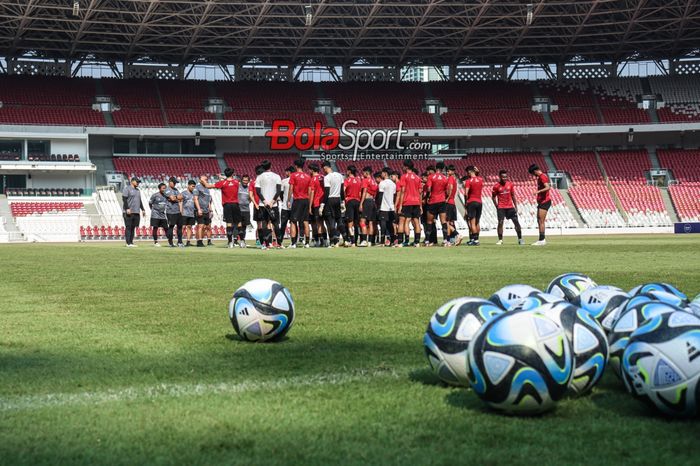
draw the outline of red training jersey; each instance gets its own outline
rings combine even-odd
[[[319,207],[324,196],[323,179],[323,175],[319,175],[313,176],[311,186],[314,192],[314,196],[313,200],[312,207]]]
[[[224,179],[226,180],[221,180],[214,184],[215,188],[220,189],[222,193],[222,204],[239,204],[238,196],[239,186],[239,181],[235,179]]]
[[[499,181],[494,185],[493,190],[493,195],[497,197],[497,209],[509,209],[514,208],[513,198],[514,192],[514,184],[510,181],[506,181],[503,185]]]
[[[358,177],[354,176],[350,176],[345,179],[344,183],[345,195],[345,201],[355,200],[360,201],[361,197],[362,182]]]
[[[428,202],[429,204],[444,203],[446,200],[446,192],[448,184],[448,178],[444,174],[440,173],[435,173],[428,177],[427,187],[430,191],[430,194]]]
[[[455,177],[453,176],[449,176],[448,179],[448,187],[451,187],[451,190],[450,195],[447,200],[447,203],[451,205],[455,205],[455,199],[457,192],[457,181]]]
[[[404,175],[401,179],[404,192],[402,206],[419,206],[421,203],[421,178],[414,173],[410,172]]]
[[[251,179],[248,185],[249,197],[259,204],[260,200],[256,190],[255,187],[255,178],[254,178],[252,179]]]
[[[368,178],[363,178],[361,186],[362,189],[366,189],[368,198],[375,198],[378,191],[378,185],[374,179],[372,177]]]
[[[305,173],[300,171],[296,171],[290,175],[289,184],[292,188],[292,196],[294,200],[298,200],[309,199],[309,189],[311,185],[312,180],[311,176]]]
[[[538,191],[545,188],[545,184],[551,183],[548,177],[545,173],[541,173],[537,178],[537,189]],[[551,201],[551,197],[550,192],[551,190],[541,193],[537,193],[536,199],[538,204],[542,204]]]
[[[484,182],[483,178],[479,176],[475,176],[470,178],[466,180],[465,185],[465,190],[467,198],[466,203],[477,202],[482,203],[482,193]]]

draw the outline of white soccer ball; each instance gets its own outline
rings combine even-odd
[[[541,291],[529,285],[516,284],[508,285],[495,292],[488,300],[506,310],[511,310],[514,304],[520,301],[524,298],[534,293],[538,293]]]
[[[246,283],[235,292],[229,304],[229,318],[237,334],[244,340],[261,342],[281,339],[290,329],[293,323],[295,314],[295,306],[289,290],[279,283],[268,279],[255,279]]]
[[[584,291],[589,288],[597,286],[597,285],[589,276],[579,273],[566,273],[554,278],[547,287],[546,292],[562,298],[568,301],[572,302]]]

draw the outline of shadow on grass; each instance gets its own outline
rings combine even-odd
[[[270,341],[262,342],[254,342],[246,340],[237,334],[226,334],[225,337],[227,340],[238,343],[250,344],[259,343],[272,344],[279,343],[283,343],[289,341],[289,336],[287,335],[283,336],[282,338]]]
[[[454,389],[445,396],[445,400],[448,405],[460,409],[481,413],[496,413],[498,412],[490,408],[482,401],[478,397],[471,389]]]
[[[449,386],[438,378],[432,370],[428,369],[417,369],[410,372],[408,376],[410,381],[419,383],[430,386],[449,387]]]

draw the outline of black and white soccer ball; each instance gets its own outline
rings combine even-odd
[[[474,335],[483,324],[495,316],[505,312],[492,302],[478,298],[463,297],[449,301],[438,309],[431,318],[423,339],[424,348],[430,366],[436,375],[445,383],[458,386],[468,386],[467,371],[467,349]]]
[[[602,327],[586,310],[566,302],[546,304],[532,311],[539,312],[551,319],[563,328],[572,347],[574,362],[574,371],[569,386],[572,393],[576,395],[581,395],[589,392],[602,376],[608,360],[609,352],[607,339]]]
[[[546,292],[562,298],[571,302],[584,291],[589,288],[597,286],[597,285],[589,276],[579,273],[566,273],[554,278],[547,287]]]
[[[628,294],[619,288],[608,286],[596,286],[584,290],[578,297],[573,300],[574,304],[587,311],[592,315],[595,320],[601,324],[606,332],[609,331],[615,318],[620,310],[630,298]]]
[[[620,368],[620,362],[624,352],[629,342],[630,335],[652,317],[677,311],[686,312],[681,309],[668,304],[656,301],[640,301],[639,303],[625,309],[617,318],[607,336],[610,351],[609,364],[615,374],[621,377]]]
[[[533,293],[541,293],[541,291],[529,285],[515,284],[511,285],[507,285],[496,292],[488,299],[505,310],[511,310],[514,304]]]
[[[533,293],[512,304],[511,311],[522,310],[532,310],[549,303],[553,303],[566,302],[563,298],[539,291]]]
[[[636,397],[646,402],[665,414],[677,417],[694,417],[699,415],[698,404],[700,400],[700,318],[690,313],[677,311],[656,316],[648,320],[631,335],[622,358],[622,375],[626,388]]]
[[[565,395],[573,372],[573,359],[570,344],[563,329],[546,315],[535,311],[512,311],[497,316],[483,325],[477,333],[469,346],[468,367],[469,383],[476,394],[491,407],[509,414],[538,414],[552,409],[557,401]]]
[[[260,342],[279,340],[289,331],[293,324],[295,315],[295,306],[290,291],[279,283],[268,279],[255,279],[246,283],[235,292],[229,304],[229,318],[237,334],[244,340]]]

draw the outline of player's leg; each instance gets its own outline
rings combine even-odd
[[[418,216],[413,218],[414,232],[414,243],[415,247],[420,245],[421,235],[421,226],[420,217]]]
[[[433,228],[435,228],[435,215],[432,208],[432,205],[427,205],[427,210],[425,226],[426,246],[433,246]]]
[[[504,209],[497,209],[498,222],[497,229],[498,239],[497,244],[500,244],[499,245],[503,243],[503,234],[505,217],[505,213]]]
[[[511,216],[511,221],[513,222],[514,228],[515,229],[518,240],[518,244],[522,245],[524,242],[522,238],[522,231],[517,214],[517,213],[513,212]]]
[[[166,214],[167,220],[166,236],[168,243],[170,247],[174,247],[173,241],[174,237],[174,229],[176,228],[177,220],[176,214]]]
[[[538,246],[546,244],[545,233],[546,223],[546,219],[551,202],[546,203],[538,206],[537,215],[539,236],[538,241],[533,244]]]

